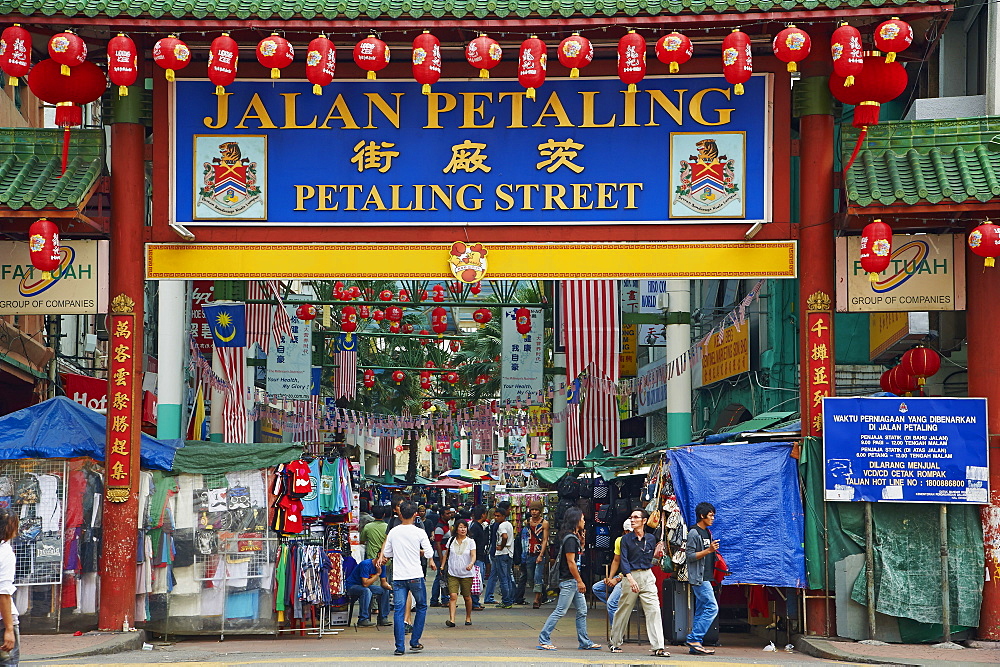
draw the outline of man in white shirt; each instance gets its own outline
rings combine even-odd
[[[404,623],[408,594],[412,594],[416,604],[416,610],[410,642],[410,651],[419,651],[424,648],[420,642],[428,607],[424,574],[421,564],[421,555],[429,560],[428,565],[432,570],[436,569],[432,547],[425,531],[413,525],[418,505],[409,501],[403,501],[398,508],[401,524],[389,531],[377,566],[381,567],[387,558],[393,558],[392,576],[393,580],[395,656],[405,655],[405,632]]]
[[[501,592],[501,603],[495,607],[509,610],[513,604],[513,586],[512,569],[514,549],[514,530],[512,525],[507,519],[507,513],[504,509],[498,508],[495,513],[495,519],[499,525],[498,527],[495,551],[491,558],[493,566],[498,572],[497,577]]]

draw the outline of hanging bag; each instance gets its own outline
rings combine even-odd
[[[717,585],[722,585],[724,578],[730,575],[731,573],[725,560],[721,553],[715,552],[714,570],[712,574],[712,581]],[[709,537],[710,542],[715,540],[710,529],[708,529]],[[708,578],[706,575],[704,578]]]
[[[558,591],[560,586],[560,563],[564,557],[564,552],[566,540],[575,534],[569,533],[563,537],[558,552],[557,557],[551,562],[546,583],[549,590]]]
[[[473,569],[474,573],[472,578],[471,591],[473,595],[479,595],[482,593],[483,587],[482,573],[478,564],[476,564]]]

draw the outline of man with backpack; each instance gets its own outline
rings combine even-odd
[[[712,585],[719,542],[713,538],[710,528],[715,518],[715,508],[710,502],[700,502],[695,510],[698,523],[689,531],[686,546],[688,580],[695,598],[695,610],[692,622],[692,630],[685,641],[692,655],[711,655],[716,652],[703,646],[703,641],[718,613],[718,605]]]

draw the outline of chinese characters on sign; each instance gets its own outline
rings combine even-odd
[[[808,435],[821,435],[823,428],[823,399],[834,394],[834,367],[832,325],[833,315],[829,296],[818,291],[808,299],[808,310],[806,314],[806,347],[804,353],[806,368],[803,391],[806,396],[803,419],[803,434]]]
[[[268,353],[266,383],[266,391],[273,396],[291,399],[309,399],[312,394],[312,347],[310,323],[299,320],[296,316],[297,305],[284,305],[291,321],[291,337],[282,336],[281,341],[276,345],[272,345]]]
[[[542,309],[530,308],[531,328],[529,333],[523,336],[517,332],[515,314],[516,308],[503,308],[502,313],[502,368],[501,401],[510,404],[526,404],[542,402],[541,395],[543,376],[543,339],[544,321]]]
[[[134,420],[134,411],[132,403],[134,379],[134,314],[111,314],[110,321],[109,397],[107,411],[108,436],[106,458],[106,499],[111,502],[124,502],[128,500],[131,489],[132,451]]]

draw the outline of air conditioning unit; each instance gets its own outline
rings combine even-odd
[[[669,294],[663,293],[665,294],[657,294],[657,308],[661,310],[669,310]]]

